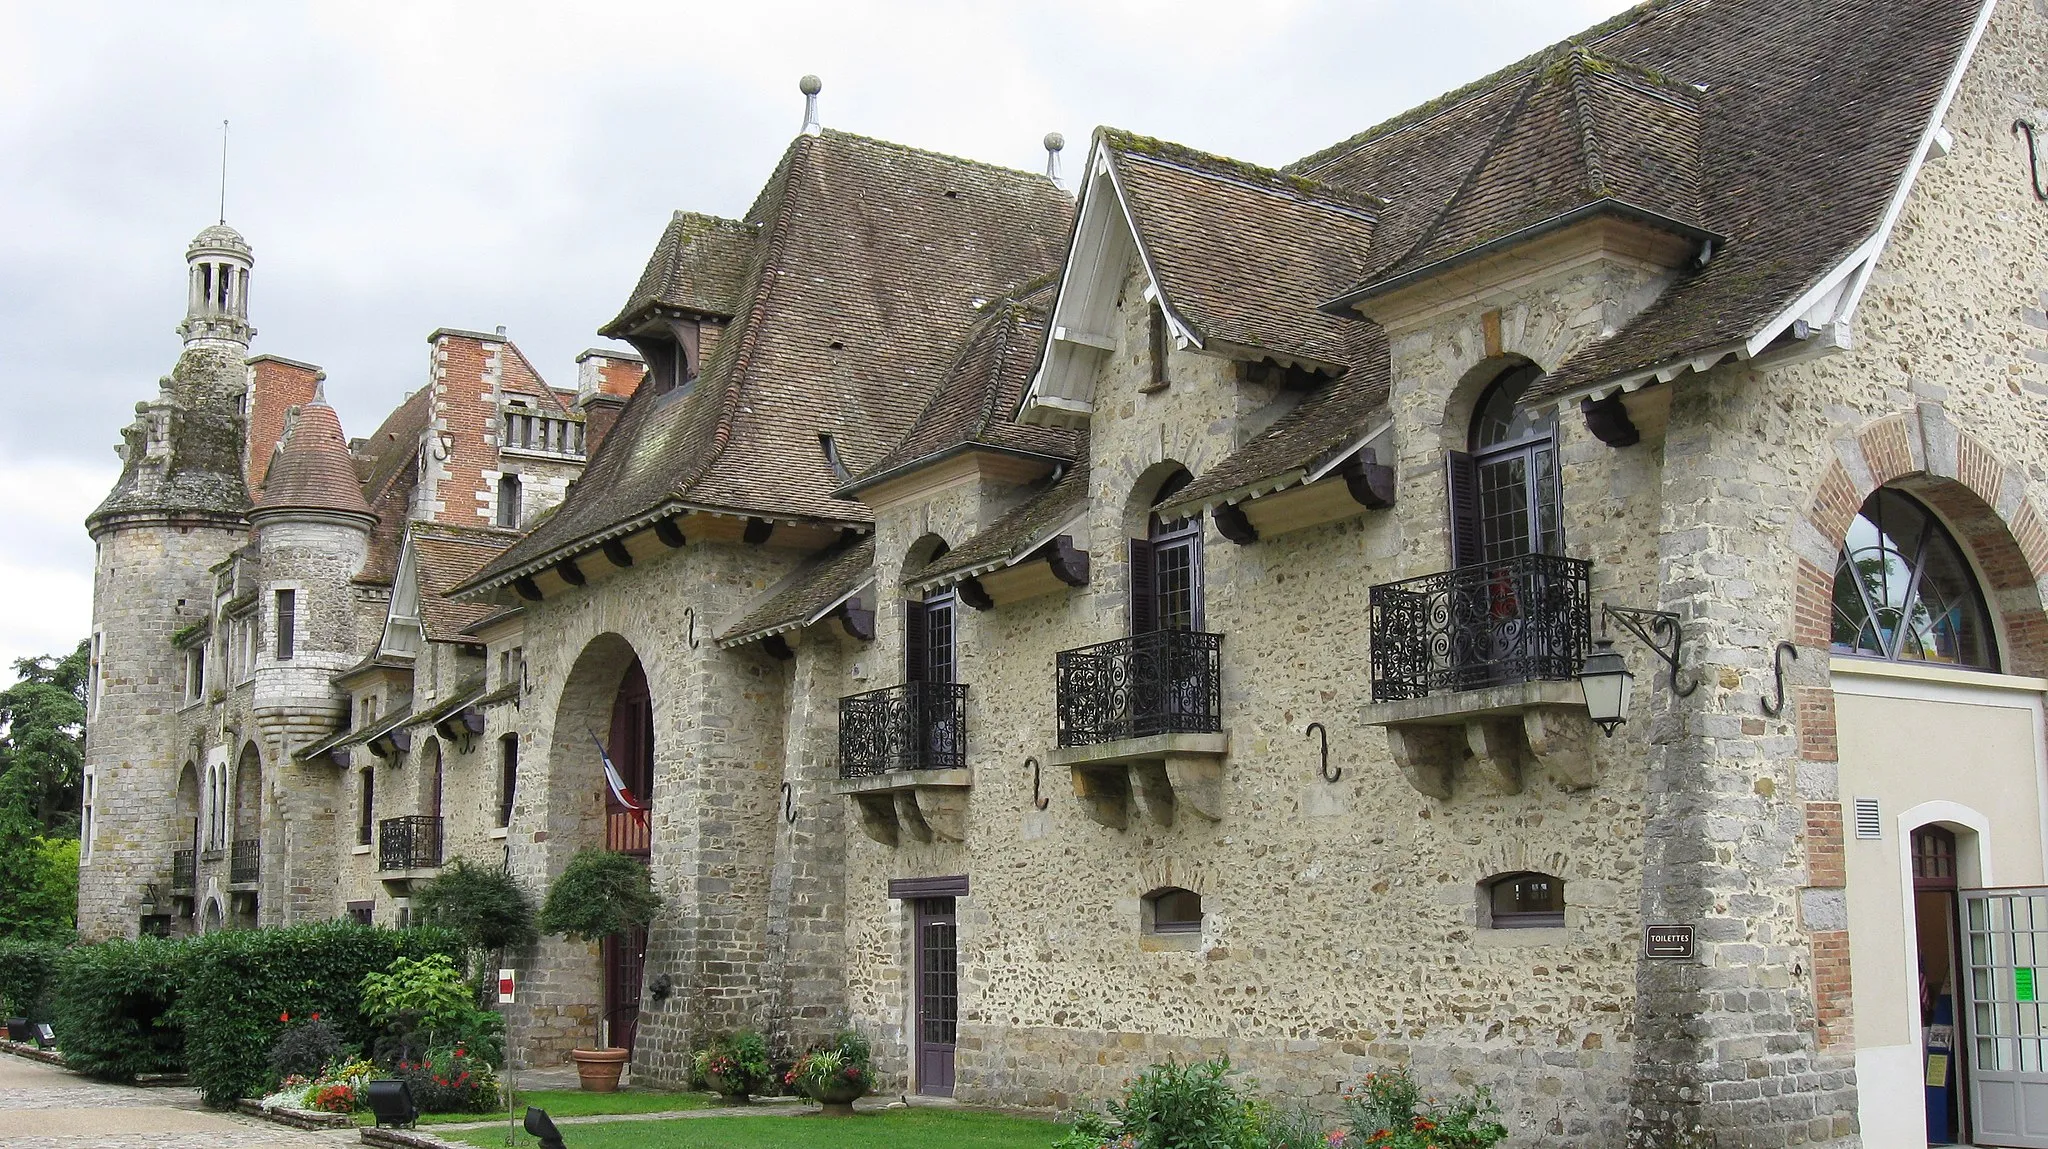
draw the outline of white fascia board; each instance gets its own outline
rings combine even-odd
[[[1986,30],[1997,0],[1983,0],[1971,31],[1922,132],[1913,154],[1875,233],[1865,243],[1748,342],[1752,356],[1773,341],[1796,320],[1804,319],[1815,328],[1851,321],[1879,257],[1889,241],[1923,166],[1930,157],[1946,153],[1947,132],[1943,126],[1960,85]],[[1827,321],[1817,323],[1808,313],[1816,301],[1839,281],[1847,284]]]
[[[875,576],[871,573],[862,581],[804,621],[803,625],[812,625],[828,617],[842,606],[875,586]]]
[[[1105,154],[1103,165],[1115,190],[1125,225],[1137,250],[1148,279],[1148,301],[1156,303],[1165,317],[1171,332],[1180,346],[1202,348],[1204,344],[1200,336],[1177,312],[1164,290],[1163,284],[1151,255],[1135,223],[1128,196],[1121,183],[1121,178],[1114,164],[1108,162]]]
[[[1322,464],[1309,472],[1304,481],[1311,484],[1325,477],[1332,471],[1391,430],[1392,424],[1390,419],[1382,423],[1350,444],[1341,448]]]
[[[910,584],[911,589],[923,594],[942,586],[956,585],[969,579],[999,570],[1015,567],[1047,543],[1063,535],[1072,533],[1085,524],[1090,509],[1084,504],[1072,515],[1055,527],[1029,539],[1006,555]]]

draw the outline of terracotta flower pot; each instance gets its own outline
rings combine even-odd
[[[610,1093],[618,1091],[620,1078],[630,1055],[630,1050],[614,1048],[594,1049],[577,1048],[571,1051],[571,1056],[577,1067],[581,1089],[590,1092]]]

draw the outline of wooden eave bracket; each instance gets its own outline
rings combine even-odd
[[[1580,402],[1580,409],[1588,430],[1599,440],[1610,447],[1621,448],[1632,446],[1640,442],[1641,435],[1624,403],[1621,391],[1616,391],[1601,399],[1584,398]]]

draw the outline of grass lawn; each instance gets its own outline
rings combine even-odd
[[[562,1127],[565,1143],[575,1149],[1045,1149],[1064,1132],[1064,1127],[1048,1122],[1002,1115],[939,1109],[912,1108],[860,1114],[851,1118],[745,1116],[586,1124]],[[505,1149],[503,1129],[449,1131],[440,1135],[487,1149]],[[521,1132],[517,1144],[528,1149],[535,1143]]]
[[[537,1107],[556,1117],[654,1113],[702,1109],[721,1103],[710,1094],[698,1092],[672,1092],[628,1089],[609,1094],[570,1090],[521,1090],[518,1114],[522,1117],[527,1106]],[[494,1113],[424,1114],[417,1123],[422,1126],[485,1121],[507,1122],[507,1115],[503,1110]],[[503,1149],[503,1133],[495,1131],[498,1139],[491,1144]],[[364,1113],[359,1122],[367,1124],[370,1118]]]

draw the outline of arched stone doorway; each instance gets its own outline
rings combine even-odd
[[[656,715],[648,673],[632,643],[614,632],[588,642],[567,676],[555,716],[546,771],[547,872],[555,875],[577,851],[594,848],[615,850],[649,863],[652,852]],[[574,955],[590,951],[570,943],[553,962],[569,993],[590,1005],[562,1005],[563,1014],[584,1013],[589,1029],[578,1045],[601,1039],[616,1047],[631,1048],[637,1028],[646,945],[645,930],[601,940],[595,964]],[[606,777],[608,759],[617,785]],[[577,967],[590,971],[586,982]]]

